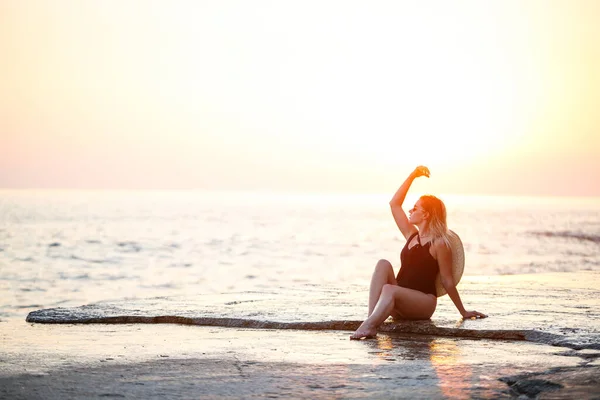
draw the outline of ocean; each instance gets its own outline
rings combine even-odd
[[[29,312],[43,308],[75,306],[109,300],[141,299],[159,296],[194,296],[218,293],[280,291],[301,286],[346,287],[361,285],[367,288],[374,265],[381,257],[390,260],[397,271],[404,239],[393,221],[388,204],[391,195],[299,194],[189,191],[0,190],[0,320],[24,320]],[[465,275],[487,276],[594,271],[600,270],[600,198],[475,196],[440,195],[447,205],[449,227],[461,236],[466,256]],[[409,195],[404,208],[409,209],[418,197]]]

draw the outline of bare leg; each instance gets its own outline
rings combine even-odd
[[[384,285],[389,284],[395,285],[396,281],[394,275],[393,267],[389,261],[382,259],[377,263],[371,279],[369,295],[369,300],[368,317],[371,315],[380,297]]]
[[[389,284],[383,286],[380,297],[371,315],[367,318],[349,339],[356,339],[367,338],[375,336],[377,332],[377,328],[390,316],[392,312],[396,312],[406,318],[411,319],[429,319],[435,310],[437,303],[437,299],[434,295],[427,294],[414,290]]]

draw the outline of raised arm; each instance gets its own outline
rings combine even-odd
[[[476,311],[467,311],[464,307],[454,281],[452,274],[452,253],[450,248],[441,240],[437,240],[433,243],[433,247],[440,270],[441,281],[449,296],[464,319],[473,317],[480,318],[486,318],[486,315]]]
[[[429,177],[430,173],[427,167],[419,166],[408,176],[404,182],[396,192],[390,202],[391,211],[395,221],[403,236],[407,239],[417,230],[408,220],[408,218],[402,207],[404,201],[407,193],[414,179],[421,176]]]

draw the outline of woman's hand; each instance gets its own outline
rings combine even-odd
[[[414,177],[416,178],[422,176],[430,177],[430,172],[428,168],[424,166],[417,166],[413,172]]]
[[[464,311],[466,312],[462,315],[463,319],[470,319],[481,318],[485,318],[488,316],[484,314],[476,311]]]

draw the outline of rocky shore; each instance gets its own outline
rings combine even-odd
[[[593,350],[572,350],[523,341],[444,338],[430,336],[380,333],[375,340],[349,341],[347,332],[248,329],[168,325],[39,325],[1,322],[3,349],[0,364],[0,398],[16,399],[165,398],[169,399],[212,398],[405,398],[430,399],[455,398],[545,398],[598,398],[600,394],[600,352]]]
[[[31,313],[27,321],[0,321],[0,398],[17,399],[162,398],[400,398],[423,399],[468,398],[600,398],[599,273],[584,274],[554,274],[511,277],[465,277],[460,288],[466,304],[490,315],[487,320],[461,321],[448,298],[442,298],[432,321],[389,321],[374,340],[350,341],[348,337],[364,313],[364,293],[360,291],[317,288],[304,288],[284,293],[237,293],[191,298],[164,298],[106,302],[79,307],[42,310]]]

